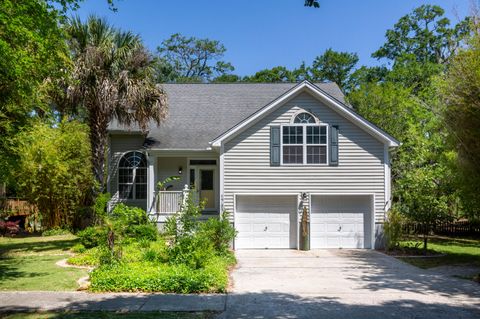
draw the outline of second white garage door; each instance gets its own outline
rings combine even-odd
[[[296,228],[297,196],[287,196],[283,195],[279,196],[255,195],[237,195],[236,199],[235,222],[235,227],[238,232],[235,242],[235,249],[296,248],[297,237],[296,232]]]
[[[312,195],[311,200],[311,219],[310,224],[311,248],[371,248],[372,197],[368,195]]]

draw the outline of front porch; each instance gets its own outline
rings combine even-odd
[[[163,154],[152,152],[148,152],[148,195],[147,201],[149,204],[147,210],[152,217],[153,217],[160,223],[164,222],[166,218],[179,210],[189,194],[194,196],[196,202],[205,201],[205,208],[202,215],[206,217],[218,215],[220,209],[218,156],[214,153],[204,154],[195,154],[182,156],[171,154]],[[176,178],[167,182],[163,182],[172,176]]]

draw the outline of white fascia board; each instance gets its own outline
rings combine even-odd
[[[249,117],[209,143],[214,147],[220,147],[222,142],[228,139],[253,123],[258,119],[264,116],[277,107],[299,92],[304,89],[308,89],[313,95],[326,101],[335,108],[336,111],[374,136],[391,147],[396,147],[401,144],[394,138],[354,112],[340,102],[333,98],[318,87],[307,81],[304,81],[299,84]]]

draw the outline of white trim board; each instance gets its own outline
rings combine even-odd
[[[305,80],[282,95],[227,131],[209,143],[214,147],[220,147],[223,142],[231,138],[252,125],[257,121],[274,110],[299,93],[303,91],[308,91],[315,97],[327,102],[331,108],[363,129],[386,144],[391,147],[396,147],[400,145],[400,142],[393,137],[365,119],[353,111],[348,107],[325,92],[310,82]]]

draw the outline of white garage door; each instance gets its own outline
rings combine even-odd
[[[367,195],[312,195],[311,200],[311,220],[310,224],[311,248],[371,248],[372,197]]]
[[[297,196],[257,196],[237,195],[236,199],[235,222],[235,227],[238,232],[235,242],[235,249],[274,248],[296,248],[296,227]]]

